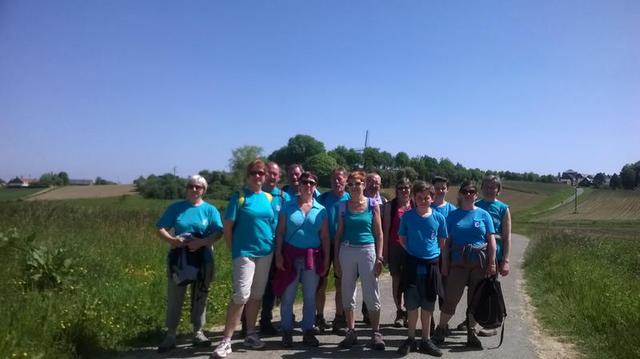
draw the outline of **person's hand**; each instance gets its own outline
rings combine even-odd
[[[497,271],[496,270],[496,264],[494,263],[492,263],[488,265],[486,275],[489,277],[495,275]]]
[[[279,253],[277,253],[276,256],[276,268],[281,271],[285,271],[284,263],[282,255]]]
[[[186,242],[186,245],[189,251],[194,252],[205,246],[207,243],[204,239],[200,238],[194,238]]]
[[[508,261],[503,261],[501,263],[499,271],[501,276],[506,276],[508,275],[510,270]]]
[[[383,266],[383,262],[377,259],[376,260],[374,266],[374,273],[377,278],[380,274],[381,274]]]
[[[341,266],[339,262],[340,261],[335,261],[334,264],[334,269],[335,275],[337,278],[341,278],[342,273],[341,270]]]
[[[172,248],[176,248],[183,247],[184,245],[184,239],[180,236],[175,236],[171,238],[170,242],[169,242]]]

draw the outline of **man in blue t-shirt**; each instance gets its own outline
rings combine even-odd
[[[331,174],[331,190],[323,193],[318,198],[318,202],[326,208],[328,218],[329,230],[329,234],[331,243],[330,250],[330,266],[334,261],[334,238],[337,230],[339,207],[338,203],[342,201],[346,201],[351,197],[345,190],[347,175],[346,170],[342,167],[334,168]],[[326,299],[326,288],[328,277],[324,277],[320,282],[316,296],[316,326],[321,333],[329,326],[324,318],[324,310]],[[336,310],[333,325],[333,332],[340,335],[346,333],[346,322],[344,316],[341,295],[341,285],[340,278],[334,276],[336,292],[335,297]]]
[[[283,186],[282,190],[286,192],[291,198],[293,198],[298,195],[299,179],[301,175],[304,171],[303,166],[297,163],[293,163],[287,167],[287,179],[288,185]],[[313,196],[316,200],[320,194],[320,193],[316,187]]]

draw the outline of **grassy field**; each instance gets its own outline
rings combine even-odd
[[[68,186],[58,187],[52,190],[37,196],[30,198],[30,200],[60,200],[84,198],[94,198],[115,197],[123,195],[132,195],[136,193],[134,185],[93,185],[91,186]]]
[[[44,189],[42,188],[10,188],[0,187],[0,202],[18,200],[25,197],[41,191]]]
[[[578,205],[578,213],[574,213],[574,203],[569,203],[539,217],[536,221],[622,221],[640,221],[640,192],[636,191],[610,190],[593,190],[587,189],[582,196],[579,196]]]

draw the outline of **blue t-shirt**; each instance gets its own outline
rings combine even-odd
[[[345,191],[341,197],[336,196],[330,191],[321,194],[318,198],[318,202],[323,205],[326,209],[328,218],[329,232],[330,239],[332,242],[334,238],[337,231],[338,222],[339,202],[346,201],[350,199],[350,195]]]
[[[188,201],[184,200],[171,204],[162,215],[156,224],[156,228],[174,229],[175,235],[179,235],[187,233],[195,234],[205,237],[221,231],[223,227],[220,214],[216,207],[206,202],[203,202],[197,206]]]
[[[462,246],[469,244],[478,247],[486,243],[486,235],[495,233],[493,222],[489,213],[481,208],[475,208],[469,211],[458,208],[449,214],[447,218],[447,227],[449,236],[452,241],[452,260],[460,260],[460,252],[453,247]]]
[[[280,212],[285,203],[289,201],[291,198],[288,193],[282,190],[277,187],[273,187],[275,188],[269,193],[273,196],[272,203],[272,207],[274,208],[275,214],[274,222],[272,228],[275,236],[275,233],[277,226]],[[264,191],[267,192],[269,191]]]
[[[420,216],[415,209],[411,209],[402,216],[399,229],[398,234],[406,238],[405,247],[408,253],[415,257],[429,260],[437,258],[440,254],[439,238],[446,238],[448,235],[445,218],[439,213],[434,211],[427,217]]]
[[[276,210],[272,200],[270,203],[267,195],[263,192],[255,193],[247,189],[243,189],[245,198],[242,206],[238,207],[239,194],[236,193],[232,195],[225,213],[225,220],[230,220],[234,221],[232,248],[232,258],[243,257],[261,257],[269,254],[273,251],[274,238],[273,223],[275,219]]]
[[[359,213],[351,212],[348,207],[348,202],[340,202],[339,207],[340,205],[339,211],[343,212],[343,236],[342,241],[354,244],[375,244],[375,238],[373,234],[373,214],[372,201],[370,198],[367,202],[367,207],[364,211]]]
[[[444,205],[440,206],[436,205],[437,204],[432,204],[431,207],[433,209],[439,213],[444,216],[445,220],[451,212],[457,209],[457,207],[449,202],[445,202]]]
[[[508,205],[501,201],[497,200],[490,202],[483,199],[475,203],[476,206],[485,210],[490,214],[493,221],[495,232],[493,232],[501,236],[502,230],[502,221],[508,209]],[[502,241],[496,241],[497,246],[496,251],[496,257],[499,262],[502,258],[503,253],[502,248]]]
[[[290,201],[286,203],[280,214],[286,218],[286,231],[283,239],[289,244],[297,248],[303,249],[312,248],[320,248],[321,244],[320,231],[322,224],[327,218],[327,211],[322,205],[315,200],[313,200],[312,206],[305,215],[301,210],[297,201]]]

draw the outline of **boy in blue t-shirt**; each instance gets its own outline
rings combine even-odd
[[[447,236],[446,220],[442,215],[431,208],[434,196],[433,186],[423,181],[416,181],[413,186],[413,193],[415,208],[410,210],[402,216],[398,234],[400,242],[407,252],[407,259],[402,276],[402,281],[404,289],[405,303],[408,313],[408,338],[401,345],[398,350],[400,354],[405,355],[412,351],[416,351],[418,347],[415,337],[418,315],[418,308],[421,308],[420,315],[422,327],[422,339],[420,343],[420,350],[430,355],[441,356],[441,350],[430,340],[430,324],[437,296],[442,294],[442,285],[439,267],[439,259],[441,248]]]

